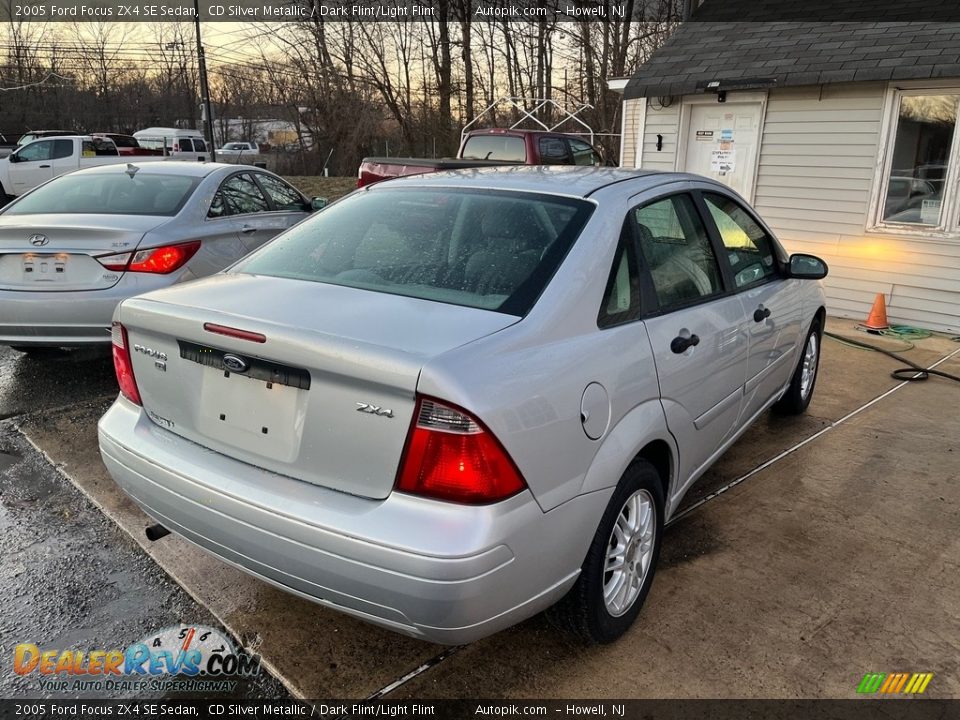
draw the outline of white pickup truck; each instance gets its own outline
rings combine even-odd
[[[3,196],[0,201],[5,201],[25,193],[50,179],[74,170],[101,165],[130,162],[130,156],[120,156],[114,143],[110,139],[76,135],[43,138],[24,144],[5,158],[0,158],[0,192]],[[165,160],[165,157],[136,157],[136,163]]]

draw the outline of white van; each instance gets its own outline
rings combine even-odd
[[[137,139],[140,146],[148,149],[165,150],[167,155],[178,160],[197,160],[202,161],[209,160],[209,150],[202,134],[196,130],[183,129],[166,127],[151,127],[134,133],[133,137]]]

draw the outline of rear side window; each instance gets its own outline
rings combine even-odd
[[[525,163],[526,157],[525,143],[523,138],[514,136],[488,135],[479,135],[468,138],[463,148],[462,157],[466,159],[496,160]]]
[[[669,197],[635,209],[632,213],[637,238],[645,263],[649,268],[660,309],[665,310],[693,303],[723,291],[719,265],[705,228],[689,195],[682,194]]]
[[[639,278],[631,230],[628,223],[625,223],[598,317],[598,327],[608,327],[637,319],[640,314],[640,301]]]
[[[269,203],[257,184],[249,174],[244,173],[230,177],[222,184],[219,192],[226,207],[226,214],[237,215],[270,211]]]
[[[193,140],[193,142],[195,151],[201,152],[206,151],[205,141],[201,139],[197,138]]]
[[[54,144],[51,159],[60,159],[70,157],[73,153],[73,140],[53,140]]]
[[[178,142],[180,152],[192,152],[194,149],[192,139],[182,138]]]
[[[529,311],[566,255],[593,209],[590,202],[537,194],[452,190],[384,189],[353,195],[303,222],[239,263],[232,271],[329,283],[524,316]]]

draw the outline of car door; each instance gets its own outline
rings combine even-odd
[[[221,192],[231,215],[235,220],[240,239],[248,252],[259,247],[291,224],[287,212],[275,212],[267,196],[250,172],[241,172],[230,176],[221,185]]]
[[[796,363],[802,325],[802,310],[799,280],[785,278],[782,269],[788,257],[771,234],[745,205],[732,196],[719,192],[703,192],[702,198],[709,217],[708,226],[722,247],[723,258],[729,266],[734,288],[741,298],[745,312],[741,327],[748,340],[749,346],[743,415],[748,420],[773,402],[790,379]]]
[[[263,219],[266,230],[276,230],[269,239],[302,220],[311,212],[310,203],[297,189],[277,177],[261,172],[251,173],[266,196],[271,206],[269,217]]]
[[[54,147],[54,140],[40,140],[24,146],[15,154],[16,160],[10,164],[9,173],[12,187],[11,194],[20,195],[50,179],[53,177],[53,169],[52,158]]]
[[[641,261],[644,320],[653,352],[662,403],[669,430],[676,440],[679,450],[679,477],[684,479],[680,492],[698,477],[738,429],[748,353],[747,341],[739,331],[744,311],[739,297],[730,292],[703,218],[692,193],[684,192],[661,197],[633,208],[630,215]]]

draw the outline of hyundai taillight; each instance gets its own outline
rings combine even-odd
[[[134,374],[126,329],[118,322],[113,322],[111,332],[112,350],[115,372],[121,393],[129,400],[138,405],[142,405],[142,401],[139,393]]]
[[[120,272],[140,272],[158,274],[168,274],[182,267],[200,249],[201,241],[190,242],[98,257],[96,259],[107,269]]]
[[[502,500],[523,490],[527,485],[509,455],[492,433],[467,412],[429,398],[419,398],[400,469],[397,490],[406,493],[468,504],[483,504]]]

